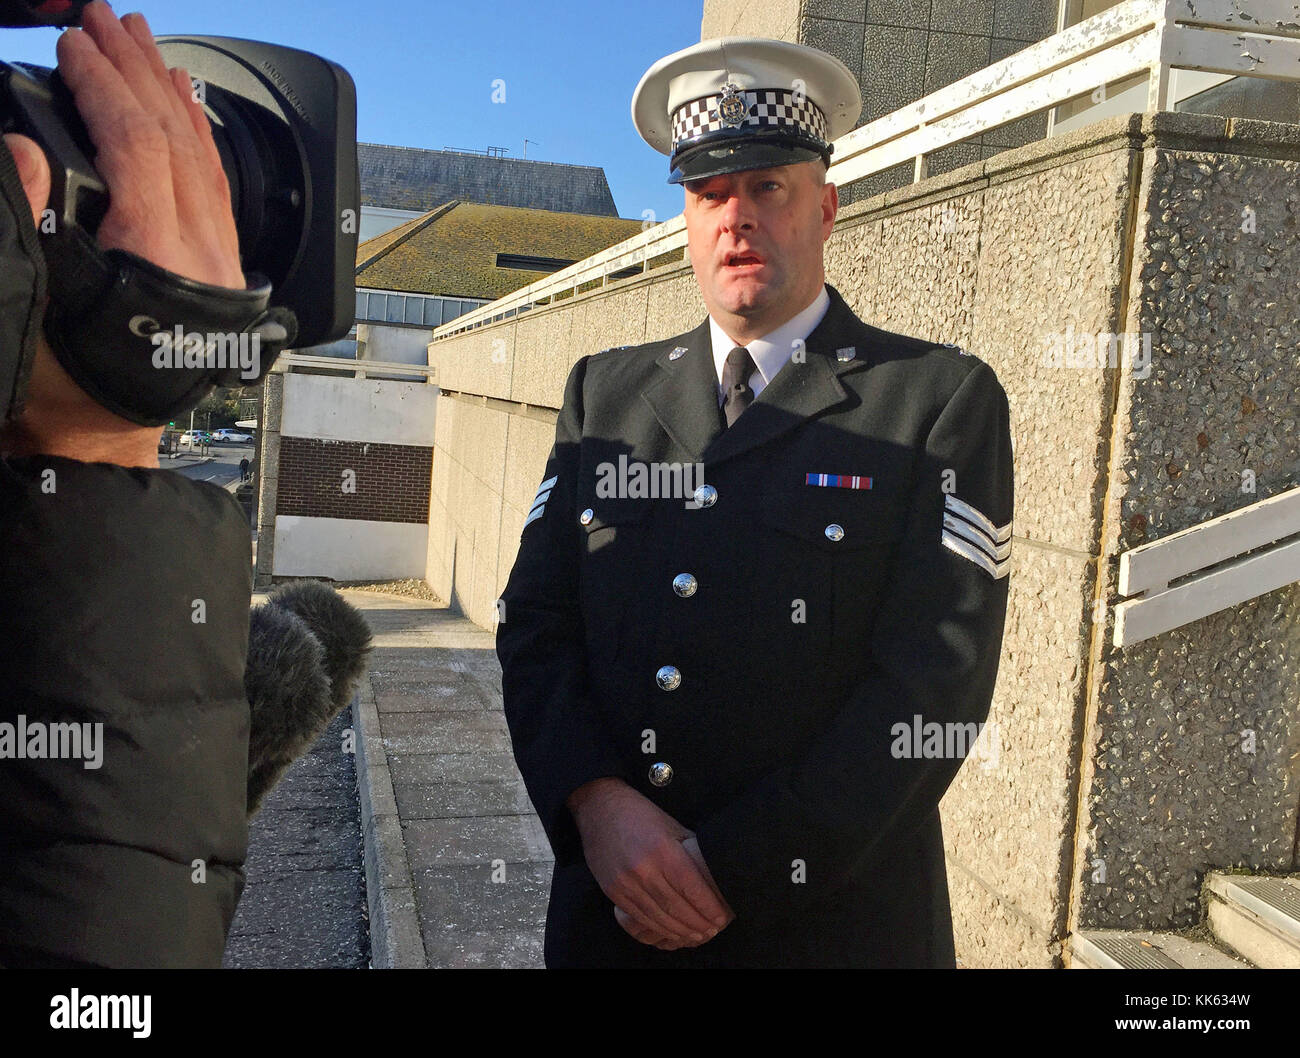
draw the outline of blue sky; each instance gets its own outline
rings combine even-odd
[[[529,158],[604,167],[619,215],[639,219],[647,208],[661,221],[682,212],[682,189],[666,183],[668,160],[639,139],[629,117],[631,93],[644,70],[658,58],[699,40],[703,0],[661,0],[653,8],[636,10],[614,0],[494,0],[478,3],[402,0],[120,0],[116,11],[142,10],[157,34],[188,32],[269,40],[322,54],[347,68],[358,84],[358,136],[364,141],[433,148],[481,149],[507,146],[510,155]],[[0,30],[0,58],[53,65],[55,30]],[[492,103],[493,80],[505,81],[505,103]]]

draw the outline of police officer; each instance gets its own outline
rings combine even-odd
[[[568,379],[554,441],[503,598],[497,646],[514,755],[556,854],[544,949],[548,966],[954,966],[954,951],[938,804],[990,710],[1007,602],[1014,489],[1007,399],[991,367],[962,350],[877,329],[860,321],[824,276],[822,252],[839,207],[835,185],[825,182],[834,140],[851,130],[862,105],[854,75],[826,53],[781,41],[732,37],[694,45],[654,63],[637,86],[631,108],[638,132],[671,160],[671,181],[683,186],[689,255],[709,317],[683,335],[579,358]]]

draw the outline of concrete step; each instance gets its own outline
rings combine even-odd
[[[1119,930],[1085,930],[1071,935],[1069,940],[1070,968],[1113,969],[1247,969],[1251,966],[1202,941],[1196,941],[1171,933]]]
[[[1276,877],[1211,872],[1206,878],[1204,889],[1209,925],[1220,942],[1262,968],[1300,969],[1300,876]]]

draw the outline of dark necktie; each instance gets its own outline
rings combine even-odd
[[[737,346],[727,355],[722,375],[722,386],[724,393],[724,402],[721,410],[726,426],[731,426],[740,415],[754,400],[754,392],[747,382],[757,366],[746,348]]]

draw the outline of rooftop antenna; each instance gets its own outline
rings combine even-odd
[[[524,147],[523,158],[526,159],[527,157],[527,147],[530,142],[535,145],[540,146],[540,142],[536,141],[532,141],[526,138],[525,137],[524,143]]]

